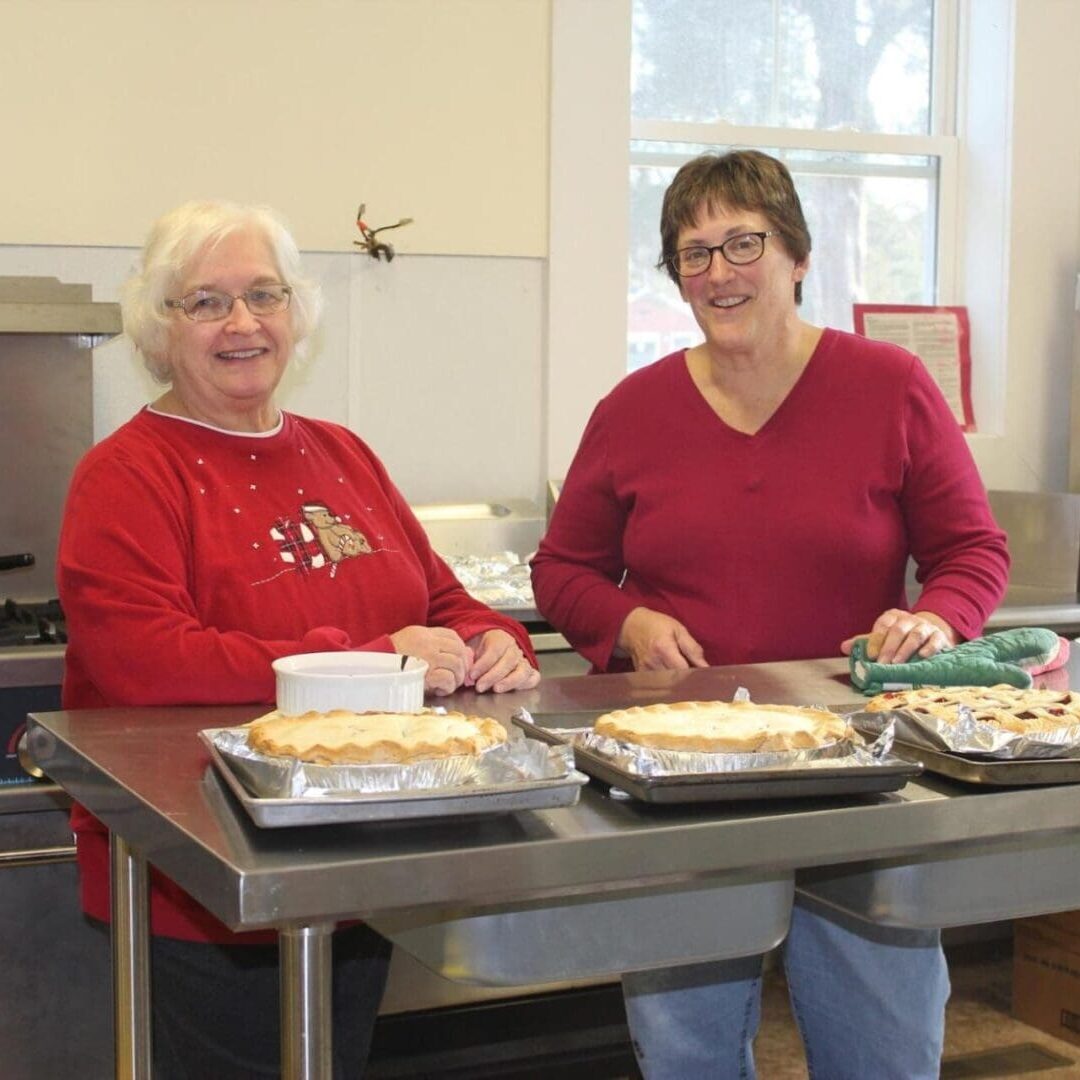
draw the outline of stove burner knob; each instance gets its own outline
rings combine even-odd
[[[24,730],[17,743],[17,756],[19,764],[25,772],[35,779],[41,779],[45,777],[45,773],[37,764],[30,755],[28,744],[28,733]]]

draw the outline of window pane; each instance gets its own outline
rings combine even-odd
[[[702,337],[688,307],[679,296],[678,288],[669,278],[666,271],[654,268],[660,253],[659,227],[660,211],[663,195],[677,167],[632,167],[630,171],[631,223],[629,280],[628,339],[628,371],[633,371],[676,350],[701,341]]]
[[[909,134],[929,134],[930,121],[933,0],[634,0],[632,44],[632,117],[701,122],[724,121],[738,125]]]
[[[762,148],[785,161],[793,175],[812,237],[811,269],[804,282],[801,317],[814,324],[851,330],[853,302],[934,304],[937,160],[914,156],[789,152]],[[674,144],[636,143],[631,146],[631,210],[628,368],[632,370],[702,338],[667,271],[654,268],[660,252],[659,219],[663,194],[681,161],[712,148]]]

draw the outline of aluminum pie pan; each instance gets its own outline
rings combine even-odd
[[[999,761],[1042,760],[1080,757],[1080,725],[1064,725],[1057,729],[1021,734],[975,719],[970,709],[962,705],[957,707],[955,719],[945,719],[921,714],[902,709],[852,712],[850,720],[864,734],[875,736],[892,726],[895,738],[907,744],[943,753],[951,753]]]
[[[791,798],[896,791],[923,770],[921,764],[891,754],[891,735],[869,748],[858,748],[855,752],[810,758],[803,754],[729,755],[741,759],[741,767],[701,772],[677,771],[630,772],[622,754],[606,755],[597,748],[597,741],[590,738],[591,726],[561,727],[563,721],[582,726],[608,710],[583,713],[531,715],[522,708],[511,719],[528,734],[549,742],[573,747],[577,767],[595,778],[644,802],[664,803]],[[719,757],[723,755],[690,754],[686,758]],[[755,766],[753,757],[768,759]]]
[[[291,755],[274,755],[252,749],[248,743],[249,725],[214,730],[210,736],[216,748],[253,795],[266,798],[320,797],[338,795],[359,795],[456,787],[466,783],[491,781],[493,777],[485,755],[459,755],[411,762],[362,765],[326,765],[303,761]],[[543,768],[541,764],[529,769],[530,774]]]
[[[851,763],[866,752],[862,745],[846,739],[811,749],[738,753],[724,752],[683,751],[638,745],[596,733],[589,728],[564,730],[562,734],[568,741],[609,759],[627,772],[644,777],[675,776],[690,774],[723,774],[796,769],[819,768],[821,762],[827,762],[826,768]]]
[[[536,739],[512,739],[504,753],[489,752],[483,767],[466,782],[449,787],[386,791],[322,791],[311,795],[271,796],[254,794],[237,771],[235,756],[227,757],[214,737],[223,732],[237,733],[242,728],[200,730],[199,735],[209,752],[212,764],[257,826],[270,827],[391,821],[467,816],[573,806],[589,778],[574,767],[572,750],[568,747],[554,747]],[[354,769],[384,767],[355,765]]]

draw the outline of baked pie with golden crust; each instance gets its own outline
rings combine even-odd
[[[469,716],[459,712],[427,713],[356,712],[345,710],[309,712],[299,716],[288,716],[274,712],[252,722],[248,729],[248,745],[252,750],[270,755],[294,757],[303,761],[322,765],[399,764],[464,755],[476,755],[506,742],[507,734],[502,725],[492,718]]]
[[[626,742],[657,749],[697,752],[747,753],[815,749],[837,742],[851,733],[843,718],[825,709],[782,705],[764,705],[748,702],[711,702],[689,701],[639,706],[613,711],[598,717],[594,723],[595,733]]]
[[[1080,724],[1080,696],[1068,690],[1022,689],[1003,684],[989,687],[954,687],[944,688],[926,687],[903,691],[890,691],[874,696],[865,707],[867,711],[901,710],[914,715],[949,721],[957,721],[959,705],[967,706],[975,719],[1018,734],[1045,732]]]

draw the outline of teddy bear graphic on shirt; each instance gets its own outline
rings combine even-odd
[[[314,531],[319,544],[329,560],[336,564],[344,559],[372,553],[372,549],[366,537],[354,527],[346,524],[324,504],[309,503],[302,506],[301,510],[305,519]]]
[[[346,559],[372,553],[372,548],[365,535],[353,526],[346,524],[327,504],[310,502],[300,507],[300,519],[279,518],[270,529],[270,536],[279,546],[279,556],[289,567],[305,574],[329,566],[331,575],[335,575],[338,563]]]

